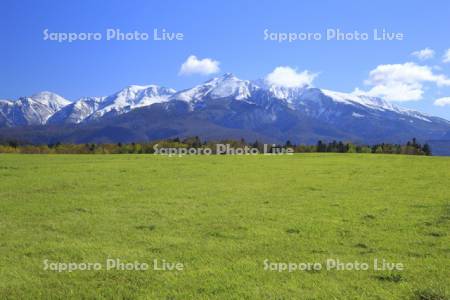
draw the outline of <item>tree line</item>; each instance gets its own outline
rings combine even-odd
[[[249,147],[256,148],[262,151],[265,144],[256,141],[250,144],[243,139],[239,140],[223,140],[219,142],[209,141],[203,141],[198,137],[190,137],[183,139],[178,138],[142,143],[132,143],[100,144],[92,143],[80,144],[58,143],[43,145],[24,144],[14,140],[0,141],[0,153],[48,154],[138,154],[155,153],[154,147],[157,143],[160,148],[207,148],[215,149],[217,144],[227,144],[234,148]],[[315,145],[295,144],[288,141],[282,145],[276,145],[270,144],[268,149],[279,148],[291,148],[296,153],[361,153],[390,154],[423,155],[432,155],[430,146],[426,143],[422,145],[414,138],[405,144],[394,144],[384,143],[372,145],[360,145],[348,142],[337,141],[325,142],[319,140]]]

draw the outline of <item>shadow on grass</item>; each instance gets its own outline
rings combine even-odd
[[[292,228],[288,228],[286,231],[286,233],[291,234],[300,234],[300,230],[298,229]]]
[[[389,274],[384,274],[375,276],[375,278],[379,280],[379,281],[388,282],[392,282],[397,283],[404,280],[401,274],[395,273],[391,273]]]
[[[152,231],[156,229],[156,225],[152,224],[148,225],[140,225],[135,227],[136,229],[143,230],[147,230]]]

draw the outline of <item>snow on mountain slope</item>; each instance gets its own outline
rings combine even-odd
[[[286,101],[293,106],[293,109],[303,111],[307,114],[316,117],[323,116],[327,118],[342,115],[343,111],[350,110],[352,106],[356,111],[353,111],[353,116],[361,117],[365,115],[359,111],[363,110],[367,113],[375,114],[392,113],[428,122],[432,122],[431,117],[426,114],[416,111],[400,107],[377,97],[338,92],[324,89],[312,88],[305,88],[292,90],[290,89],[277,89],[271,88],[272,95]]]
[[[6,124],[10,126],[33,125],[41,125],[46,123],[51,116],[62,108],[71,102],[54,93],[48,92],[41,92],[28,97],[22,97],[15,101],[4,100],[0,102],[0,110],[3,118],[7,120]]]
[[[259,88],[247,80],[241,80],[232,74],[228,73],[221,77],[214,78],[200,85],[198,85],[190,89],[184,90],[177,93],[170,100],[179,100],[189,102],[203,101],[207,99],[233,98],[236,100],[244,100],[249,98],[254,90]]]
[[[15,101],[5,100],[0,100],[0,126],[14,126],[33,125],[54,124],[77,124],[87,120],[92,120],[97,119],[106,115],[117,115],[128,112],[133,109],[154,104],[168,101],[171,96],[177,92],[175,90],[154,85],[142,86],[132,85],[108,97],[87,97],[71,102],[54,93],[48,92],[42,92],[29,97],[22,97]]]
[[[9,117],[9,116],[14,105],[13,101],[8,100],[4,99],[0,99],[0,127],[9,127],[13,126],[12,122]]]
[[[58,95],[58,94],[46,91],[44,91],[39,93],[35,94],[28,99],[32,99],[31,100],[46,106],[55,111],[57,111],[63,107],[71,103],[70,101]]]
[[[287,101],[288,103],[292,103],[293,101],[294,100],[298,98],[303,94],[306,89],[305,87],[295,88],[289,88],[277,86],[271,86],[267,88],[269,92],[275,98]]]
[[[229,109],[230,117],[226,120],[219,115],[215,116],[231,126],[237,126],[237,120],[246,120],[247,124],[258,127],[258,122],[262,124],[268,120],[273,120],[279,123],[294,124],[292,115],[305,117],[334,126],[349,126],[366,130],[371,126],[381,126],[385,120],[419,124],[430,123],[431,128],[436,124],[444,127],[450,125],[448,121],[397,106],[380,98],[350,93],[344,93],[310,87],[290,88],[275,86],[267,86],[263,80],[257,81],[242,80],[231,74],[226,74],[189,89],[178,92],[172,89],[153,85],[140,86],[136,85],[129,86],[108,97],[88,97],[82,98],[72,103],[56,94],[48,92],[39,93],[32,96],[21,98],[15,101],[7,100],[0,100],[0,127],[7,127],[24,125],[61,124],[78,124],[127,113],[134,109],[172,101],[183,101],[188,103],[191,111],[208,109],[210,102],[213,109]],[[216,105],[224,99],[224,106]],[[230,101],[238,101],[229,106]],[[166,109],[171,109],[169,104]]]
[[[8,105],[12,105],[13,103],[13,101],[5,99],[0,99],[0,104]]]
[[[360,95],[345,93],[337,92],[324,89],[321,89],[322,93],[327,96],[331,98],[335,101],[344,103],[349,104],[357,104],[368,107],[373,109],[384,110],[395,110],[395,106],[390,103],[386,101],[376,97],[372,97],[364,95]]]
[[[5,99],[0,99],[0,113],[6,116],[10,113],[11,110],[14,106],[14,101],[9,100]]]
[[[33,95],[30,97],[21,98],[15,102],[15,108],[14,112],[16,115],[17,119],[23,118],[25,122],[25,125],[41,125],[46,123],[48,119],[56,112],[71,102],[58,95],[51,92],[45,91]]]
[[[378,97],[374,97],[365,95],[360,95],[352,94],[337,92],[321,89],[322,92],[327,96],[336,101],[352,105],[359,105],[364,106],[370,109],[378,110],[383,111],[389,111],[404,115],[410,117],[422,120],[422,121],[431,122],[430,117],[432,117],[423,113],[416,111],[404,108],[398,106],[388,102]]]
[[[152,85],[144,86],[132,85],[118,92],[111,96],[105,98],[100,104],[98,109],[93,114],[89,116],[89,119],[96,119],[105,116],[106,114],[113,115],[122,114],[136,108],[150,105],[156,103],[160,103],[168,101],[171,96],[177,92],[173,89]]]
[[[95,112],[99,108],[100,104],[106,97],[84,97],[64,107],[48,119],[48,124],[76,124],[80,123]]]

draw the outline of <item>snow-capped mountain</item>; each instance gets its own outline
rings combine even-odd
[[[152,104],[165,102],[169,100],[170,97],[177,92],[173,89],[152,85],[144,86],[132,85],[104,99],[100,104],[98,109],[87,118],[91,120],[97,119],[106,116],[114,116],[129,112],[133,109],[140,107],[152,105]]]
[[[7,126],[40,125],[45,124],[52,115],[67,105],[71,103],[71,102],[54,93],[45,91],[35,94],[30,97],[22,97],[15,101],[2,100],[0,103],[1,119],[0,124]]]
[[[386,117],[388,113],[397,114],[399,118],[406,117],[424,121],[431,122],[430,117],[432,117],[422,113],[397,106],[378,97],[374,97],[365,95],[359,95],[332,91],[324,89],[310,88],[303,88],[288,96],[286,99],[295,109],[303,111],[310,116],[322,118],[326,120],[332,120],[333,116],[338,117],[344,115],[346,111],[351,111],[352,117],[359,118],[376,115],[384,113]]]
[[[211,100],[227,98],[232,98],[236,100],[245,100],[251,97],[251,96],[254,91],[259,89],[259,87],[254,85],[248,80],[241,80],[229,72],[221,77],[211,79],[203,84],[195,86],[195,87],[178,92],[171,97],[171,100],[178,100],[188,102],[194,105],[200,102]]]
[[[385,142],[402,142],[415,137],[423,140],[444,138],[450,135],[450,122],[442,119],[397,106],[380,98],[350,93],[344,93],[311,87],[286,88],[277,86],[269,86],[263,81],[242,80],[231,74],[226,74],[189,89],[179,91],[154,85],[142,86],[130,86],[110,96],[104,97],[86,97],[71,103],[56,94],[46,92],[15,101],[7,100],[0,100],[0,127],[13,127],[23,125],[34,125],[51,124],[53,128],[63,125],[75,126],[70,129],[70,133],[50,136],[51,140],[82,142],[100,141],[125,142],[198,135],[206,139],[245,138],[281,142],[286,141],[314,143],[319,139],[326,140],[349,140],[368,143]],[[26,132],[37,141],[41,141],[40,135],[25,128],[19,132]],[[49,134],[41,134],[48,140]]]
[[[76,101],[67,105],[60,110],[56,112],[53,116],[48,119],[47,124],[78,124],[85,120],[86,118],[90,116],[99,109],[101,103],[104,101],[105,97],[84,97]]]
[[[107,116],[114,116],[129,112],[133,109],[167,101],[176,91],[172,89],[161,87],[154,85],[142,86],[132,85],[108,97],[84,97],[74,102],[69,101],[56,94],[49,92],[42,92],[29,97],[22,97],[15,101],[7,100],[0,100],[0,126],[5,127],[11,127],[27,125],[39,125],[50,124],[54,125],[69,124],[78,124],[88,120],[92,121]]]

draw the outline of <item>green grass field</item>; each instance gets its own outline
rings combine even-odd
[[[0,299],[255,299],[450,299],[450,158],[391,155],[315,154],[301,154],[292,156],[211,156],[167,157],[148,155],[0,155]],[[325,264],[328,259],[338,259],[343,262],[371,262],[375,258],[404,264],[404,271],[343,271],[331,270],[283,272],[264,270],[264,259],[274,262],[317,262]],[[63,272],[44,270],[44,259],[54,262],[104,262],[109,258],[118,258],[126,262],[142,261],[152,266],[148,271],[102,270]],[[153,259],[184,263],[184,271],[153,271]]]

